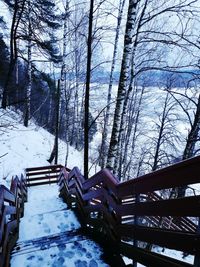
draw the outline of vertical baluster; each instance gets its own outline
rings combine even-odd
[[[200,267],[200,251],[196,252],[194,260],[194,267]],[[200,216],[198,219],[198,225],[196,233],[199,234],[200,234]]]
[[[140,194],[136,194],[135,197],[135,202],[136,204],[140,202]],[[136,215],[134,215],[134,226],[137,226],[138,224],[138,216]],[[134,235],[133,237],[133,243],[134,247],[137,247],[138,245],[138,240],[134,239]],[[133,260],[133,267],[137,267],[137,261]]]

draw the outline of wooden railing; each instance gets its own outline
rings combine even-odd
[[[60,172],[63,167],[62,165],[47,165],[49,166],[36,167],[32,168],[28,168],[25,170],[26,172],[27,186],[45,185],[46,184],[57,183],[58,177]]]
[[[109,170],[105,169],[96,174],[86,181],[79,171],[76,167],[70,172],[64,168],[60,174],[59,181],[60,195],[65,199],[69,206],[76,208],[83,223],[87,228],[95,229],[113,241],[118,253],[128,257],[135,261],[147,266],[173,267],[184,266],[200,266],[200,236],[199,229],[200,205],[200,196],[192,196],[176,199],[167,199],[163,200],[155,191],[169,189],[193,184],[200,183],[200,156],[191,159],[123,183],[119,183]],[[194,265],[152,252],[146,249],[147,244],[151,244],[187,253],[195,256]]]
[[[26,181],[22,174],[20,180],[17,176],[12,178],[10,190],[3,185],[0,185],[0,267],[8,267],[9,265],[10,252],[15,244],[18,237],[19,219],[23,216],[24,212],[24,203],[27,199],[27,190]]]

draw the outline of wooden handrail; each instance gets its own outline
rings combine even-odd
[[[200,236],[197,230],[197,224],[188,217],[200,217],[200,196],[185,197],[178,199],[164,199],[154,191],[184,186],[191,184],[200,183],[200,156],[187,160],[129,181],[121,183],[114,177],[110,171],[106,169],[102,170],[87,180],[83,177],[78,168],[74,168],[71,172],[63,169],[59,177],[59,182],[60,194],[71,207],[77,206],[81,218],[84,225],[94,228],[98,231],[102,231],[114,241],[120,243],[126,240],[136,240],[166,247],[170,249],[175,249],[198,256],[200,252]],[[163,257],[158,257],[158,262],[162,267],[162,263],[168,258]],[[178,266],[184,266],[180,260]],[[148,252],[148,258],[153,256]],[[157,233],[159,237],[155,237]]]
[[[28,187],[32,186],[49,184],[53,183],[57,183],[60,172],[63,167],[62,165],[48,165],[46,166],[42,166],[38,167],[28,168],[25,169],[26,175],[27,185]],[[68,171],[70,171],[69,168]]]
[[[20,179],[17,176],[12,178],[11,183],[10,190],[3,185],[0,185],[0,267],[8,267],[9,263],[10,253],[18,237],[19,220],[23,215],[24,207],[24,203],[27,199],[27,194],[26,181],[22,175]]]
[[[142,176],[138,178],[121,183],[120,183],[118,187],[120,196],[127,195],[128,193],[133,194],[137,194],[151,192],[159,190],[182,186],[185,186],[191,184],[200,183],[200,175],[198,175],[200,172],[200,156],[198,156],[187,160],[185,160],[176,164],[167,167],[148,174]]]

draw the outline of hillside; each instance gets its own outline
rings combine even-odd
[[[40,166],[50,164],[46,161],[50,155],[53,145],[54,141],[54,137],[48,132],[42,128],[35,125],[33,121],[31,121],[30,127],[27,128],[23,126],[20,113],[15,112],[10,110],[0,110],[0,178],[0,183],[8,185],[13,174],[14,175],[19,175],[23,172],[25,168],[29,167]],[[77,165],[82,169],[82,152],[75,151],[75,148],[69,147],[70,151],[67,164],[70,169]],[[66,151],[67,147],[66,143],[62,141],[59,141],[59,157],[58,162],[61,164],[65,164]]]

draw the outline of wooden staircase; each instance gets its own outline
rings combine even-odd
[[[86,263],[88,265],[94,263],[98,264],[100,262],[101,265],[106,267],[103,261],[101,261],[99,256],[101,251],[99,247],[83,233],[73,211],[67,208],[65,203],[58,196],[58,186],[53,184],[45,185],[32,187],[28,189],[29,200],[26,204],[24,217],[20,220],[19,238],[11,254],[11,267],[32,266],[51,266],[55,267],[60,266],[80,266]],[[99,255],[95,251],[99,250]]]
[[[58,183],[60,195],[71,209],[75,211],[82,226],[81,230],[74,229],[60,233],[55,233],[29,240],[19,241],[12,252],[13,258],[19,253],[31,252],[34,248],[41,248],[41,244],[45,244],[49,247],[56,243],[61,246],[73,242],[90,238],[98,242],[104,247],[104,257],[110,266],[126,266],[121,257],[125,256],[133,260],[133,267],[138,262],[146,266],[171,267],[191,266],[200,267],[200,235],[199,228],[200,206],[200,196],[190,196],[178,199],[164,199],[158,194],[159,190],[171,189],[176,187],[200,183],[200,156],[196,157],[129,181],[121,183],[112,174],[109,170],[105,169],[86,180],[77,168],[70,170],[59,165],[46,166],[26,169],[26,179],[17,177],[13,178],[10,190],[1,185],[0,189],[1,219],[0,238],[1,243],[0,266],[9,266],[9,256],[18,236],[19,218],[23,216],[23,209],[27,194],[27,187],[36,188],[38,186]],[[194,263],[191,264],[147,250],[147,244],[158,246],[170,249],[174,249],[194,256]]]
[[[176,187],[200,183],[200,157],[196,157],[191,159],[126,182],[121,183],[106,169],[99,172],[87,180],[82,176],[78,168],[74,168],[70,173],[63,169],[59,179],[59,183],[61,195],[70,207],[76,207],[78,213],[84,225],[88,228],[105,236],[116,248],[116,253],[123,255],[146,266],[174,267],[181,266],[200,266],[200,237],[199,228],[200,202],[200,196],[193,196],[176,199],[163,199],[156,193],[158,190],[171,189]],[[146,244],[150,244],[180,251],[186,254],[194,255],[194,264],[185,263],[176,259],[154,253],[145,249]]]

